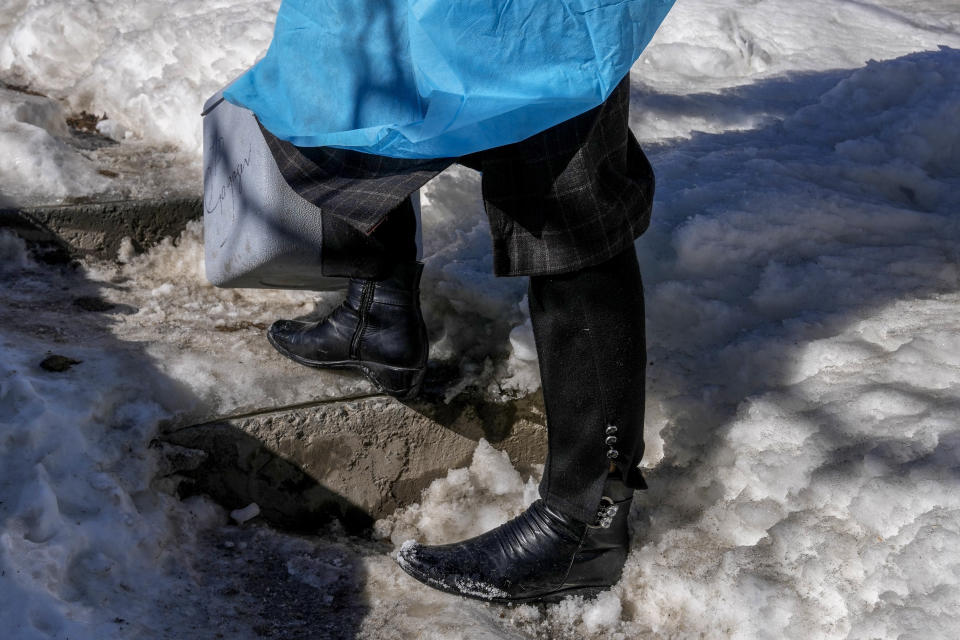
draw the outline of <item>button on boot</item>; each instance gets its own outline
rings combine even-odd
[[[298,363],[313,367],[332,369],[352,369],[360,371],[381,391],[401,399],[413,398],[419,391],[425,374],[428,350],[427,336],[419,301],[419,284],[423,266],[421,262],[399,264],[387,278],[378,280],[366,279],[351,279],[344,302],[324,318],[316,322],[277,320],[267,331],[268,340],[280,353]]]

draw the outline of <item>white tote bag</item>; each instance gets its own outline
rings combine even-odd
[[[254,113],[223,100],[222,90],[207,100],[203,110],[203,137],[204,193],[203,204],[205,269],[207,278],[216,287],[234,287],[326,290],[345,288],[347,279],[326,277],[321,274],[322,226],[320,209],[297,194],[284,180],[264,139]],[[412,195],[418,222],[418,251],[421,244],[419,194]]]

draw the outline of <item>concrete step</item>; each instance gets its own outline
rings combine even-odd
[[[261,517],[278,526],[299,530],[311,530],[335,516],[351,530],[359,531],[398,508],[418,501],[425,486],[451,469],[468,465],[479,438],[485,438],[496,448],[507,451],[514,465],[524,471],[543,461],[546,451],[544,416],[540,393],[517,401],[502,403],[462,400],[447,404],[441,401],[401,402],[383,395],[230,417],[164,431],[156,442],[167,464],[158,480],[163,490],[185,496],[203,492],[230,508],[239,508],[254,502],[260,506]]]
[[[188,221],[202,217],[202,198],[181,196],[172,198],[71,203],[45,206],[0,208],[0,227],[10,230],[31,243],[42,247],[41,255],[46,255],[52,261],[70,256],[93,256],[104,259],[115,259],[124,237],[131,238],[134,249],[143,251],[168,236],[176,237],[184,228]]]
[[[304,530],[335,516],[353,529],[362,529],[398,508],[418,501],[422,490],[452,468],[467,466],[480,437],[506,452],[522,472],[543,461],[546,450],[544,410],[540,393],[516,400],[496,402],[462,392],[447,403],[448,391],[457,385],[456,366],[432,363],[421,400],[403,403],[380,394],[359,374],[308,369],[279,356],[264,338],[264,328],[276,317],[294,317],[303,312],[303,300],[285,298],[283,293],[214,289],[189,267],[202,258],[196,238],[188,238],[183,247],[160,249],[176,255],[129,271],[115,262],[122,238],[130,237],[137,249],[145,250],[165,237],[179,235],[189,221],[202,215],[199,197],[89,203],[0,210],[0,227],[7,227],[34,243],[50,245],[48,257],[98,257],[97,281],[88,280],[80,270],[50,270],[47,277],[62,281],[9,307],[11,327],[26,313],[34,320],[19,329],[32,339],[63,335],[56,351],[70,357],[72,345],[104,348],[142,366],[144,376],[155,381],[155,393],[173,414],[154,442],[164,461],[156,479],[158,488],[184,496],[205,492],[231,509],[257,502],[264,519],[282,527]],[[335,304],[338,294],[327,294],[313,304],[316,315]],[[93,300],[97,305],[78,306],[80,300]]]

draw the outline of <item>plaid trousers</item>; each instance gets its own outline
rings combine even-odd
[[[422,160],[392,158],[328,147],[298,147],[263,132],[284,178],[298,194],[319,207],[332,225],[348,225],[354,233],[327,233],[328,221],[325,217],[323,254],[328,240],[344,243],[344,237],[360,243],[394,210],[404,206],[410,195],[455,161],[482,173],[482,194],[493,241],[494,273],[499,276],[544,275],[570,272],[607,261],[622,252],[648,227],[654,190],[654,176],[650,165],[628,125],[629,73],[602,105],[519,142],[460,157]],[[339,268],[324,261],[325,275],[351,275]],[[330,255],[349,255],[349,246],[330,247]]]

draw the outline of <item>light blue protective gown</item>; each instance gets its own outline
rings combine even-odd
[[[299,146],[333,146],[392,157],[413,158],[454,157],[522,140],[601,104],[636,61],[675,1],[667,0],[284,0],[278,13],[274,37],[266,56],[226,90],[225,99],[252,110],[270,132]]]

